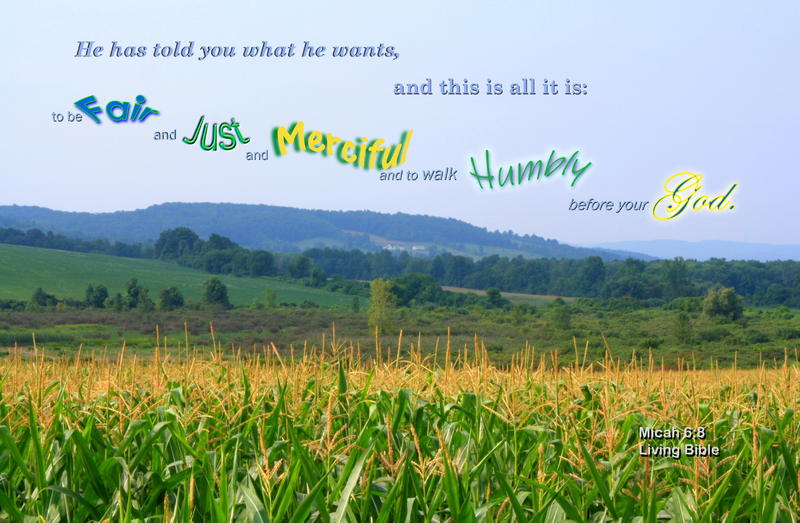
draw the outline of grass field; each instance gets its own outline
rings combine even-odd
[[[149,289],[151,298],[155,300],[160,290],[172,285],[177,286],[188,300],[199,301],[202,293],[202,285],[211,275],[204,272],[157,260],[137,259],[0,244],[0,299],[28,300],[38,286],[60,298],[83,299],[88,284],[105,284],[112,294],[123,290],[125,282],[134,277],[144,286]],[[254,298],[260,298],[265,289],[276,289],[278,302],[299,304],[307,300],[323,305],[350,306],[352,296],[306,287],[302,285],[267,277],[251,278],[220,275],[220,279],[227,285],[231,302],[235,305],[249,305]]]
[[[85,353],[81,359],[54,359],[40,351],[17,353],[0,361],[0,521],[34,521],[461,521],[795,521],[800,516],[798,422],[795,410],[800,396],[797,362],[788,357],[775,368],[668,371],[647,359],[586,364],[581,353],[556,355],[528,350],[515,354],[508,369],[492,366],[481,343],[457,349],[444,342],[433,350],[444,356],[441,366],[422,356],[417,338],[362,350],[331,337],[282,356],[270,345],[248,358],[222,357],[222,346],[188,351],[185,345],[157,346],[147,358],[117,354],[111,359]],[[720,456],[640,456],[640,446],[696,444],[718,448]],[[639,427],[695,429],[689,440],[640,440]]]
[[[567,302],[574,301],[575,297],[563,297],[547,295],[543,295],[509,292],[501,292],[502,297],[507,299],[513,303],[517,303],[538,306],[546,306],[552,303],[559,298]],[[471,289],[460,287],[442,286],[443,290],[460,293],[474,293],[482,296],[486,294],[486,290]]]

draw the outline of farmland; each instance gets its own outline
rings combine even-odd
[[[346,343],[333,334],[283,355],[271,345],[247,356],[237,350],[225,357],[220,343],[199,349],[186,344],[156,345],[148,356],[85,354],[72,358],[55,358],[40,349],[16,351],[0,362],[0,508],[9,522],[31,518],[51,520],[288,521],[592,521],[671,519],[675,521],[793,521],[800,514],[797,400],[800,396],[797,361],[787,352],[783,362],[750,370],[721,369],[669,371],[648,357],[587,363],[579,349],[572,354],[539,353],[530,347],[513,355],[509,367],[495,367],[481,342],[459,348],[445,340],[433,350],[442,357],[424,356],[417,337],[365,348]],[[642,457],[639,446],[700,444],[719,449],[720,456]],[[704,429],[704,436],[677,441],[640,441],[639,427]]]
[[[157,260],[138,259],[0,244],[0,284],[1,298],[27,300],[38,286],[62,298],[82,299],[88,284],[103,284],[113,291],[122,289],[126,281],[134,277],[154,293],[163,288],[176,285],[189,300],[200,300],[203,282],[209,278],[208,273]],[[351,304],[352,296],[308,287],[276,278],[264,277],[255,278],[224,275],[219,277],[228,288],[231,301],[234,305],[249,305],[253,299],[260,298],[265,290],[274,289],[280,302],[294,303],[298,304],[309,301],[328,306]]]
[[[796,307],[763,305],[783,296],[775,290],[745,304],[729,287],[667,299],[565,297],[460,287],[442,287],[431,275],[405,274],[391,281],[375,280],[369,301],[365,283],[327,277],[309,265],[297,272],[302,257],[284,258],[280,276],[247,277],[212,271],[230,294],[230,303],[212,299],[204,284],[212,277],[187,257],[178,262],[0,245],[0,469],[0,521],[619,521],[795,521],[800,515],[798,428],[800,316]],[[173,286],[187,298],[177,305],[137,299]],[[88,284],[108,286],[107,299],[94,301]],[[225,258],[212,248],[203,261]]]

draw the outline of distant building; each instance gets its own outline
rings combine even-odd
[[[392,252],[406,252],[422,254],[428,252],[428,247],[424,246],[416,245],[410,246],[395,244],[385,244],[382,249]]]

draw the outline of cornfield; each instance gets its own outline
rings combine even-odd
[[[51,358],[39,347],[26,355],[17,350],[0,362],[0,509],[2,521],[322,521],[326,522],[481,521],[795,521],[800,513],[798,431],[794,408],[800,396],[797,367],[789,360],[756,369],[669,370],[655,364],[651,356],[586,365],[576,345],[575,355],[540,353],[527,346],[505,368],[494,367],[477,337],[473,347],[452,348],[448,342],[423,349],[421,337],[405,342],[401,334],[395,345],[376,344],[369,354],[333,338],[282,352],[272,345],[249,351],[171,347],[161,338],[149,357],[85,353],[73,358]],[[700,445],[719,448],[719,456],[642,456],[644,447]],[[641,427],[696,431],[686,439],[657,441],[641,439]]]

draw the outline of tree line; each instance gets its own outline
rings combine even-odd
[[[126,282],[123,290],[112,295],[104,284],[88,284],[83,300],[70,298],[60,298],[40,288],[35,290],[28,301],[16,300],[0,300],[0,310],[35,311],[94,308],[114,310],[119,312],[136,310],[143,311],[161,310],[170,311],[189,305],[182,292],[174,285],[161,289],[155,300],[150,296],[149,289],[140,284],[137,278],[132,278]],[[228,309],[232,307],[226,285],[216,277],[211,277],[203,283],[201,301],[195,306],[210,306]]]
[[[800,308],[800,261],[776,261],[768,262],[713,259],[701,262],[679,258],[646,262],[636,259],[605,261],[596,256],[579,259],[527,258],[491,256],[477,259],[445,253],[429,259],[413,257],[406,253],[395,255],[387,251],[368,253],[356,250],[346,251],[325,248],[306,250],[303,255],[313,261],[313,266],[327,274],[334,274],[357,279],[393,278],[410,273],[428,274],[440,285],[478,289],[496,288],[502,291],[549,295],[584,297],[603,299],[631,297],[639,300],[670,301],[678,297],[703,296],[715,287],[729,287],[755,305],[783,305]]]
[[[429,258],[415,257],[406,252],[396,255],[386,250],[375,252],[318,248],[306,250],[300,255],[273,254],[267,251],[244,249],[228,238],[213,234],[205,241],[187,227],[163,231],[154,247],[154,256],[217,274],[261,276],[266,275],[285,275],[297,279],[305,279],[310,286],[327,287],[330,277],[367,281],[381,278],[390,279],[413,274],[429,275],[439,285],[485,290],[495,288],[501,291],[604,299],[629,297],[641,300],[669,301],[678,297],[706,295],[711,288],[729,287],[755,305],[782,305],[800,308],[800,261],[763,262],[714,259],[702,262],[682,259],[647,261],[635,259],[605,261],[598,256],[576,259],[505,257],[494,255],[478,259],[445,253]],[[334,289],[352,294],[363,294],[364,286],[354,285],[358,288]],[[438,303],[460,299],[439,297]]]
[[[0,243],[25,246],[63,250],[79,252],[106,254],[116,256],[136,258],[153,258],[153,247],[144,244],[134,243],[111,242],[105,239],[91,240],[83,240],[69,237],[51,232],[45,232],[35,228],[25,231],[13,228],[6,228],[0,227]]]
[[[366,281],[382,278],[391,279],[412,274],[426,274],[440,285],[484,290],[495,288],[501,291],[604,299],[613,298],[630,298],[660,302],[688,296],[705,296],[711,288],[722,287],[732,288],[752,305],[782,305],[800,308],[800,261],[774,261],[768,262],[713,259],[704,262],[679,258],[646,262],[635,259],[605,261],[597,256],[575,259],[504,257],[494,255],[478,259],[445,253],[429,258],[415,257],[404,251],[397,255],[385,250],[374,252],[320,248],[309,249],[300,254],[276,254],[268,251],[245,249],[228,238],[213,233],[205,241],[189,228],[179,227],[163,231],[153,246],[67,239],[60,235],[33,230],[25,232],[12,229],[0,229],[0,242],[39,246],[138,257],[151,257],[202,270],[212,274],[230,274],[240,276],[283,276],[302,280],[308,285],[361,296],[368,292]],[[458,298],[438,296],[439,301],[458,301]]]

